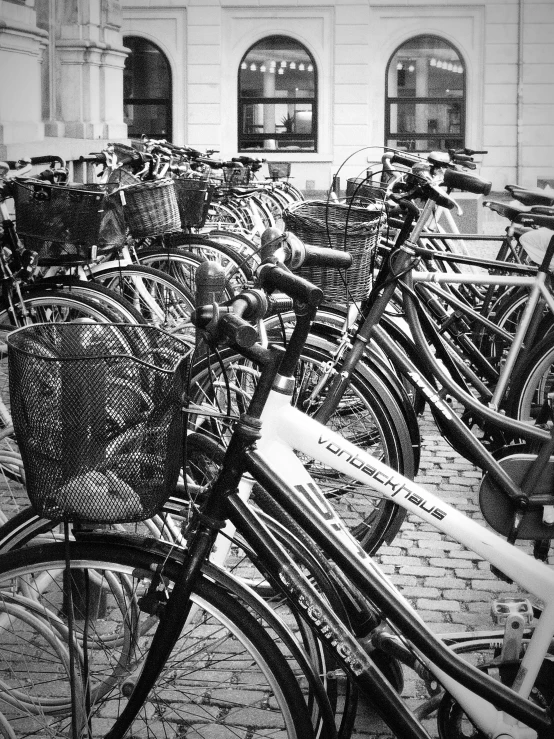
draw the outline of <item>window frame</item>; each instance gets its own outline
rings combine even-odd
[[[467,109],[467,67],[464,59],[458,48],[448,40],[436,34],[420,33],[407,39],[395,48],[388,61],[385,72],[385,148],[392,148],[388,142],[393,139],[409,138],[414,141],[423,141],[432,139],[444,141],[445,151],[449,148],[463,148],[466,144],[467,123],[466,119]],[[463,68],[462,93],[460,97],[452,98],[432,96],[422,97],[413,96],[403,97],[389,95],[389,81],[390,67],[395,57],[402,48],[420,38],[434,39],[448,45],[457,55],[459,62]],[[439,133],[435,134],[429,132],[404,134],[400,132],[394,132],[390,131],[391,119],[391,109],[394,104],[398,105],[402,103],[416,104],[446,104],[447,100],[451,104],[453,100],[460,105],[460,132],[456,134]],[[459,147],[446,147],[449,138],[460,140]],[[418,153],[427,153],[435,149],[416,149]]]
[[[318,109],[319,97],[318,90],[319,78],[318,69],[312,54],[303,44],[293,37],[282,34],[273,34],[259,39],[249,47],[240,59],[237,78],[237,146],[239,152],[251,153],[257,151],[268,153],[272,152],[276,153],[297,152],[312,154],[318,152]],[[302,48],[308,57],[313,67],[314,83],[314,93],[312,97],[266,97],[262,96],[246,97],[241,97],[241,79],[242,65],[245,61],[249,53],[261,43],[270,39],[281,39],[279,38],[289,39],[296,45]],[[264,104],[283,104],[288,102],[310,105],[312,114],[312,133],[267,132],[267,134],[261,133],[243,133],[244,108],[249,105]],[[269,140],[282,141],[314,141],[313,149],[288,149],[279,147],[254,149],[243,147],[250,141],[261,141]]]
[[[149,132],[146,135],[152,138],[159,139],[164,139],[171,142],[173,138],[173,77],[170,63],[168,58],[159,45],[144,37],[139,35],[128,33],[123,38],[123,45],[126,46],[127,40],[132,38],[148,44],[156,49],[165,61],[168,75],[168,88],[171,96],[162,98],[153,98],[123,97],[124,112],[126,105],[146,106],[147,105],[163,105],[166,111],[167,131],[165,134],[158,132]],[[135,51],[131,48],[131,54]]]

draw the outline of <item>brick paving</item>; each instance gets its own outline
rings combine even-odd
[[[435,633],[467,632],[491,628],[493,624],[490,614],[491,598],[519,594],[518,588],[497,579],[490,569],[479,557],[430,526],[409,515],[391,545],[380,548],[378,559],[385,571]],[[429,415],[425,414],[421,422],[422,440],[422,461],[417,481],[455,507],[485,525],[479,508],[478,497],[481,472],[455,452],[441,436]],[[393,735],[363,699],[359,708],[353,735],[354,739],[387,739]],[[405,684],[403,695],[414,709],[428,697],[423,682],[410,671],[405,669]],[[433,717],[423,722],[432,737],[437,737],[436,722]]]

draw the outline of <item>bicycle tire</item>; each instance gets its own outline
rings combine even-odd
[[[512,377],[505,403],[506,410],[508,414],[518,419],[535,422],[544,414],[544,423],[552,422],[552,413],[550,395],[554,390],[554,334],[547,334],[537,345],[520,367],[516,376]]]
[[[105,305],[68,291],[56,289],[54,285],[51,290],[43,282],[36,286],[28,286],[22,289],[22,295],[25,310],[29,312],[29,316],[24,316],[21,307],[15,304],[15,315],[11,307],[4,307],[0,309],[0,327],[8,325],[20,327],[29,323],[70,322],[80,318],[88,318],[100,322],[117,322],[117,316]]]
[[[38,286],[51,284],[55,288],[59,287],[71,293],[82,296],[106,306],[112,313],[114,322],[145,324],[145,319],[133,306],[128,300],[101,284],[93,281],[83,280],[71,276],[57,275],[34,284]]]
[[[141,265],[124,266],[95,270],[94,279],[126,297],[139,311],[147,322],[152,324],[187,341],[194,343],[195,329],[189,318],[194,308],[194,298],[185,286],[162,271]]]
[[[7,671],[0,693],[13,696],[5,715],[19,738],[31,729],[42,735],[61,735],[71,729],[71,714],[76,715],[77,727],[91,726],[91,736],[104,735],[124,703],[124,694],[132,688],[156,619],[140,610],[138,598],[146,593],[154,569],[162,567],[164,587],[170,588],[180,566],[174,559],[133,546],[109,545],[105,542],[68,543],[71,575],[62,576],[65,562],[65,544],[40,545],[11,552],[0,557],[0,580],[4,590],[0,604],[6,601],[6,592],[16,592],[20,582],[26,583],[26,598],[35,598],[36,612],[60,639],[71,643],[67,636],[67,616],[71,608],[68,593],[70,583],[90,580],[90,592],[73,593],[72,606],[76,625],[77,668],[89,670],[75,685],[77,690],[87,684],[89,694],[72,710],[67,672],[53,656],[52,650],[30,651],[25,630],[10,630],[10,620],[2,621],[3,637],[0,641],[0,662]],[[280,730],[293,739],[313,736],[311,719],[297,679],[270,635],[248,610],[207,577],[201,576],[193,595],[195,613],[183,630],[169,660],[131,728],[133,737],[180,737],[185,726],[193,726],[200,736],[215,729],[220,735],[248,732],[253,738],[267,736],[267,729]]]
[[[328,425],[357,444],[365,443],[365,448],[378,456],[394,469],[409,475],[414,472],[414,457],[411,437],[403,412],[385,386],[362,365],[352,373],[350,386],[339,407],[332,416]],[[374,553],[381,544],[393,537],[403,517],[403,510],[390,500],[371,496],[363,485],[354,482],[335,472],[328,476],[324,467],[313,460],[305,460],[311,473],[322,489],[332,500],[332,504],[368,553]],[[256,370],[240,356],[230,352],[220,354],[224,367],[233,375],[229,385],[233,390],[230,398],[220,367],[213,367],[206,363],[197,364],[193,369],[189,393],[190,402],[209,405],[219,411],[224,411],[229,399],[236,415],[244,411],[256,377]],[[306,344],[297,371],[297,387],[304,388],[302,398],[297,393],[293,402],[301,404],[319,377],[335,346],[318,336],[312,335]],[[228,432],[227,421],[190,416],[190,429],[211,435],[218,441],[224,440]]]
[[[193,258],[200,263],[206,260],[215,261],[224,268],[229,292],[236,291],[252,281],[253,275],[252,271],[232,247],[198,237],[198,239],[187,239],[180,243],[182,239],[175,239],[171,247],[152,248],[141,250],[137,252],[140,263],[150,266],[159,262],[162,266],[157,268],[166,271],[165,265],[168,259]],[[189,269],[190,275],[185,283],[188,290],[195,295],[195,272],[191,265]],[[180,270],[172,276],[181,281]]]

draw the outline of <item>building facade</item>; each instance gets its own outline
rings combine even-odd
[[[514,181],[527,186],[554,185],[554,3],[550,0],[416,0],[69,0],[0,0],[0,159],[54,152],[70,158],[99,149],[106,140],[124,140],[144,133],[194,147],[217,149],[225,158],[241,152],[271,160],[291,162],[296,184],[308,190],[326,189],[337,171],[342,182],[363,172],[370,162],[378,161],[384,146],[415,151],[468,147],[489,152],[478,157],[480,175],[492,180],[495,191]]]

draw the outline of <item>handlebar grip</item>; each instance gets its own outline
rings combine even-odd
[[[80,164],[81,163],[102,164],[106,164],[106,155],[101,152],[97,153],[92,153],[87,156],[80,156],[78,160]]]
[[[65,160],[61,157],[57,155],[42,155],[44,156],[31,157],[30,161],[32,165],[49,164],[58,162],[61,166],[65,166]]]
[[[458,189],[476,194],[488,195],[491,190],[492,183],[484,180],[474,175],[464,172],[449,169],[445,171],[443,183],[445,187]]]
[[[352,262],[352,258],[351,253],[332,248],[304,245],[305,251],[305,256],[302,262],[303,266],[316,266],[329,267],[339,269],[345,269],[351,266]]]
[[[407,154],[400,154],[395,152],[390,160],[392,164],[399,164],[408,167],[412,167],[416,163],[422,161],[420,157],[416,156],[411,156]]]
[[[270,290],[277,290],[283,292],[292,298],[297,299],[311,306],[316,306],[320,304],[323,298],[323,291],[308,281],[290,272],[286,269],[278,265],[264,264],[258,269],[258,277],[263,287]]]
[[[256,328],[239,316],[233,313],[230,313],[221,315],[218,321],[218,330],[229,339],[231,343],[240,348],[247,349],[254,345],[258,338],[258,332]]]

